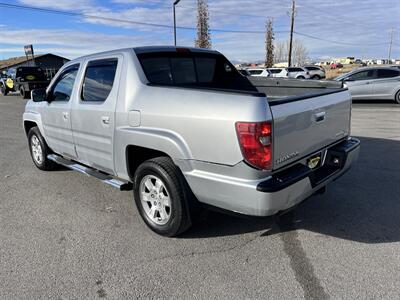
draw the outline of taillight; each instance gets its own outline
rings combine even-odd
[[[257,168],[261,169],[270,170],[272,166],[272,130],[271,123],[267,122],[236,122],[236,129],[243,157],[247,163]]]

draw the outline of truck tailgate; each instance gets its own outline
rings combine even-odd
[[[273,169],[277,169],[301,158],[311,155],[321,149],[349,135],[350,131],[351,103],[351,97],[348,91],[342,89],[337,91],[308,96],[288,98],[281,101],[274,102],[270,102],[270,106],[273,117],[273,156],[274,158]]]

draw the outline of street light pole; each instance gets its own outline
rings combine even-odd
[[[176,30],[176,15],[175,6],[182,0],[175,0],[175,2],[173,4],[173,10],[174,32],[174,43],[175,47],[177,45]]]

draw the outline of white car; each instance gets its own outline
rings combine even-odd
[[[271,74],[270,73],[268,70],[269,69],[257,68],[248,68],[247,70],[250,74],[251,76],[266,77],[270,77]]]
[[[308,71],[303,68],[299,67],[287,67],[286,70],[288,74],[288,78],[305,79],[310,79],[310,75]]]
[[[307,71],[308,71],[311,78],[312,79],[318,80],[327,78],[326,77],[326,74],[325,69],[319,66],[304,66],[306,67],[302,67]]]
[[[280,78],[286,78],[288,77],[288,73],[286,69],[287,68],[270,68],[268,69],[271,74],[271,77]]]

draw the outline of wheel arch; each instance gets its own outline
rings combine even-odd
[[[34,121],[28,120],[24,120],[23,124],[24,126],[24,130],[26,134],[27,137],[29,132],[33,127],[38,127],[38,124]]]
[[[134,145],[127,145],[125,152],[126,163],[128,175],[132,180],[137,169],[144,161],[158,157],[167,157],[171,158],[167,153],[155,149]]]

